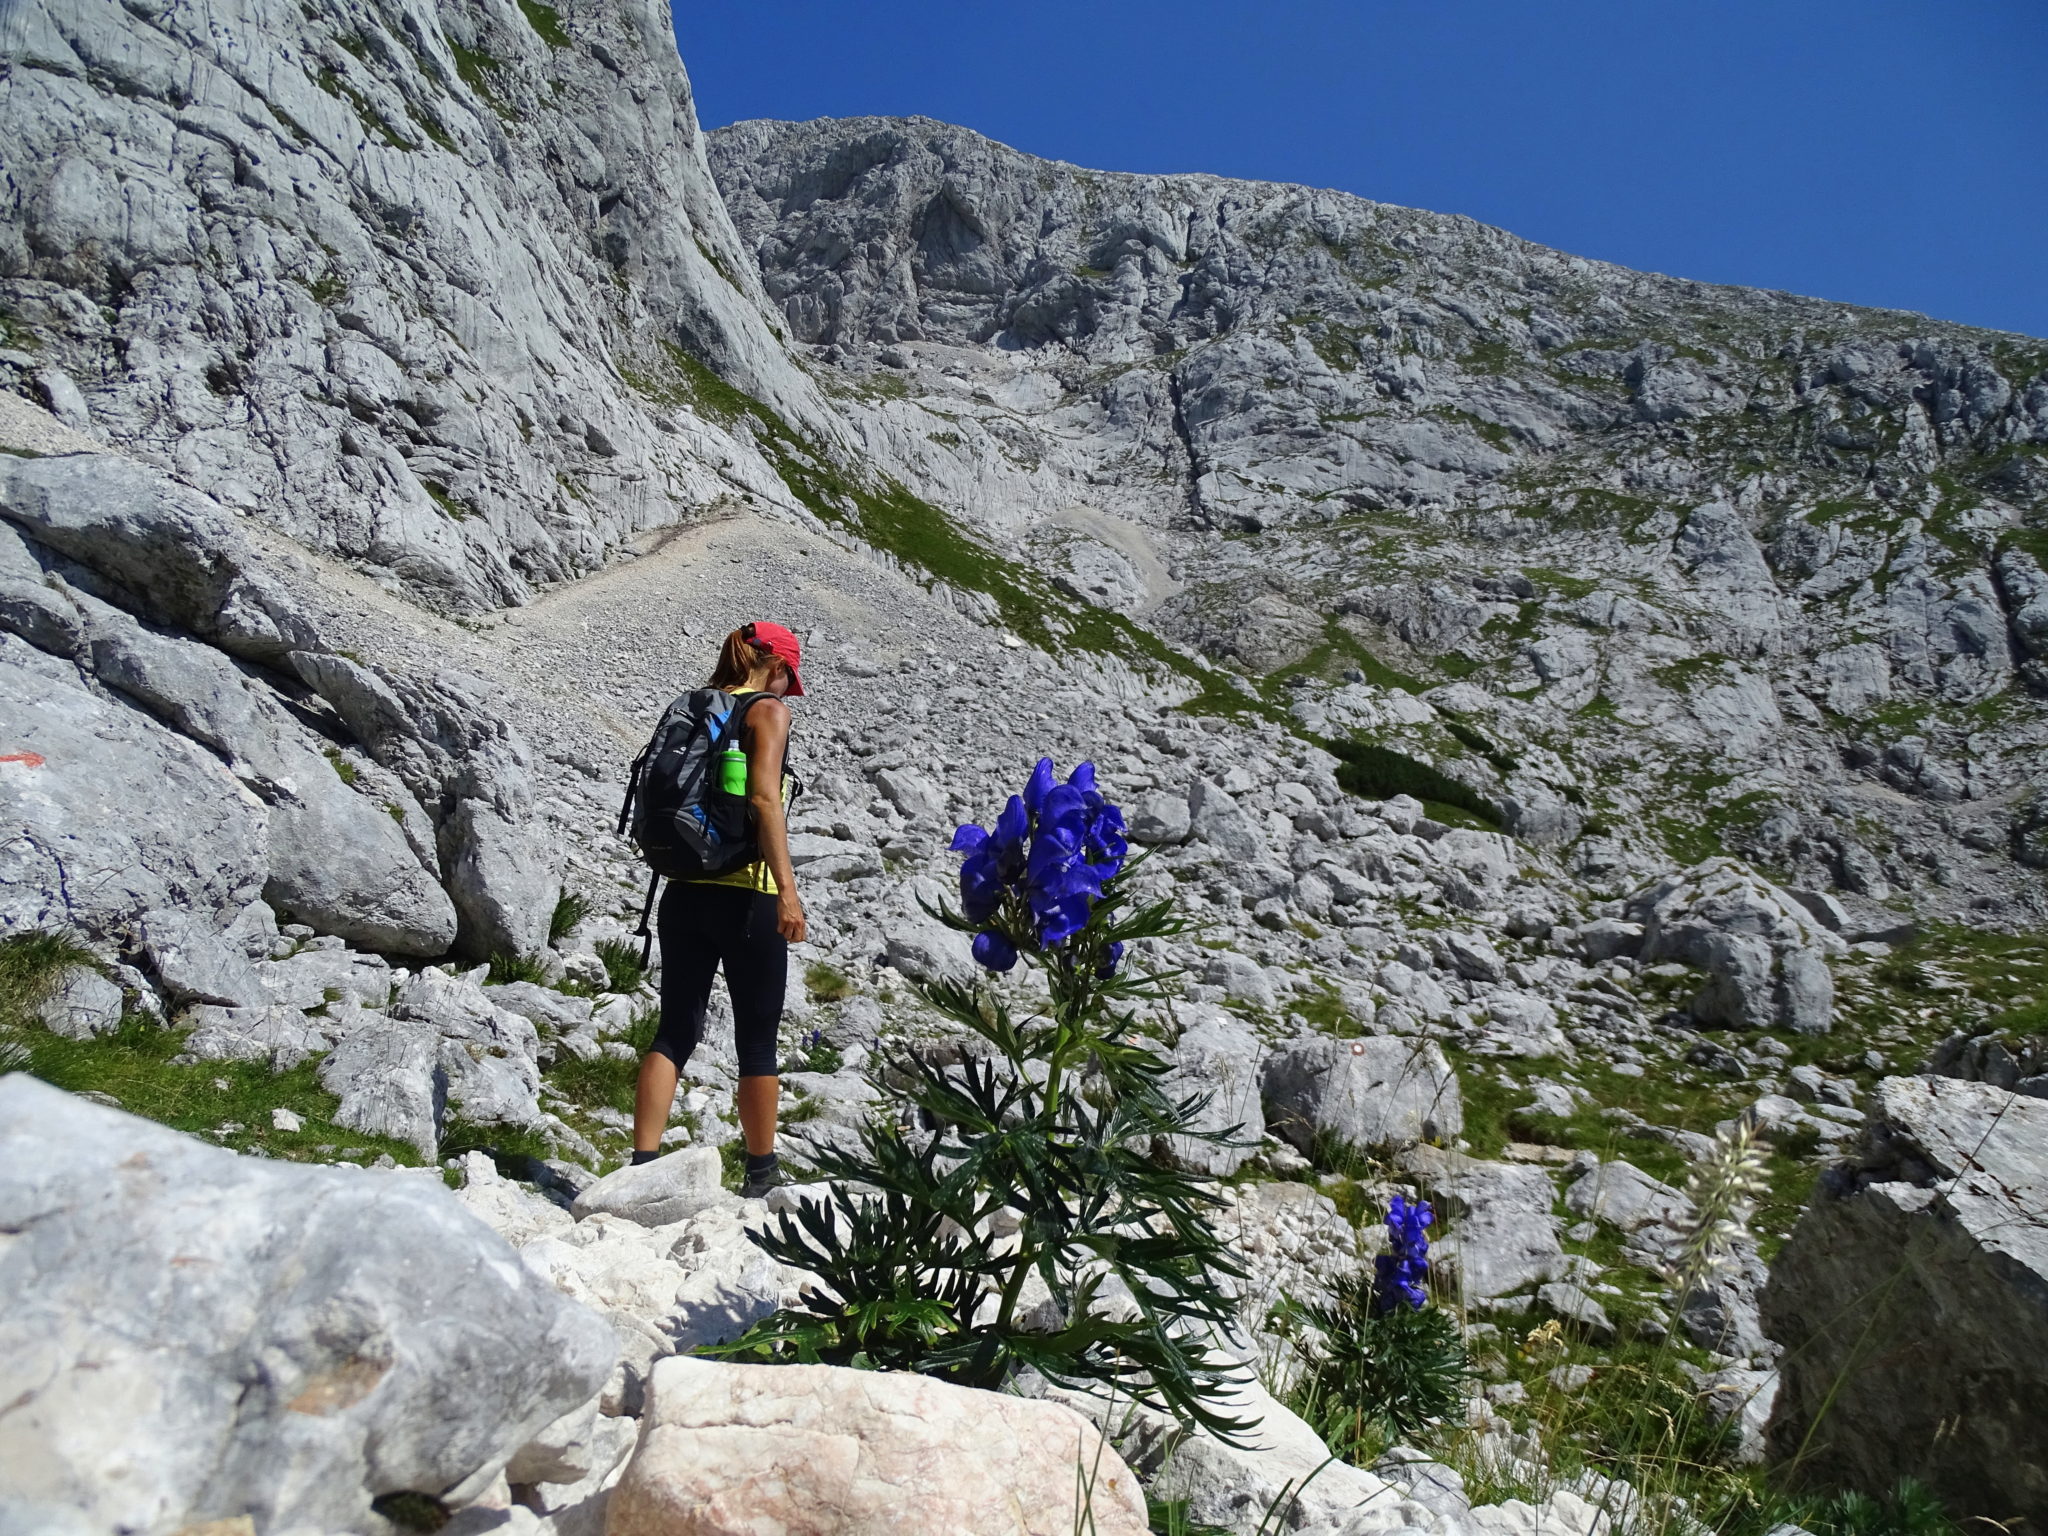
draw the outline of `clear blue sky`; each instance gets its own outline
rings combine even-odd
[[[673,15],[706,126],[746,119],[917,113],[961,124],[1033,153],[1111,171],[1194,171],[1307,183],[1476,218],[1570,252],[1686,277],[1778,288],[2048,337],[2048,4],[2041,0],[1323,0],[1103,0],[994,4],[976,0],[682,0]]]

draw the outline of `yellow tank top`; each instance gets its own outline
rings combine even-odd
[[[779,885],[765,859],[758,860],[718,876],[702,877],[684,882],[734,887],[768,895],[780,895]],[[783,777],[782,790],[783,801],[786,809],[789,799],[789,779],[786,772]],[[738,689],[733,691],[735,697],[760,690]]]

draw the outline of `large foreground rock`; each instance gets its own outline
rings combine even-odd
[[[35,1530],[38,1510],[71,1511],[69,1530],[158,1532],[248,1515],[261,1532],[378,1530],[372,1499],[405,1489],[459,1503],[474,1494],[540,1430],[599,1391],[616,1353],[609,1328],[533,1274],[431,1176],[296,1166],[241,1157],[17,1075],[0,1078],[0,1285],[9,1299],[0,1327],[0,1501]]]
[[[1057,1404],[948,1385],[915,1374],[869,1372],[822,1366],[743,1366],[675,1356],[654,1366],[640,1445],[610,1500],[608,1536],[739,1536],[770,1530],[795,1536],[1066,1536],[1083,1527],[1105,1536],[1141,1536],[1147,1529],[1145,1501],[1137,1480],[1086,1419]],[[1087,1524],[1080,1521],[1077,1469],[1094,1480]]]
[[[2048,1508],[2048,1462],[2042,1437],[2048,1421],[2048,1103],[1987,1085],[1939,1077],[1896,1077],[1880,1082],[1860,1158],[1829,1176],[1772,1270],[1762,1299],[1764,1328],[1786,1348],[1770,1435],[1773,1453],[1819,1485],[1843,1484],[1878,1494],[1908,1475],[1926,1483],[1957,1517],[2038,1519]]]
[[[1354,1520],[1369,1520],[1355,1529],[1382,1533],[1413,1525],[1427,1532],[1435,1527],[1428,1511],[1404,1499],[1402,1491],[1374,1473],[1334,1458],[1311,1426],[1270,1395],[1248,1369],[1210,1396],[1211,1407],[1249,1426],[1234,1446],[1201,1429],[1191,1433],[1165,1413],[1098,1392],[1050,1386],[1044,1395],[1108,1426],[1118,1449],[1149,1481],[1154,1496],[1183,1504],[1189,1523],[1219,1527],[1242,1536],[1274,1530],[1277,1510],[1289,1530],[1313,1526],[1350,1531]]]

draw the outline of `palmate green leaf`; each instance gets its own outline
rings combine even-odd
[[[1253,1423],[1210,1407],[1207,1400],[1241,1377],[1241,1368],[1220,1366],[1195,1358],[1190,1350],[1141,1321],[1114,1322],[1100,1317],[1088,1317],[1057,1333],[1011,1339],[1008,1350],[1016,1364],[1029,1366],[1059,1385],[1081,1389],[1104,1386],[1131,1400],[1201,1426],[1230,1444],[1242,1444]]]

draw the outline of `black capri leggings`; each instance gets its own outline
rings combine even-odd
[[[735,1043],[741,1077],[778,1074],[778,1037],[786,990],[787,942],[777,928],[777,897],[730,886],[677,882],[667,885],[658,910],[658,931],[663,960],[660,1023],[651,1050],[667,1056],[681,1070],[700,1040],[714,977],[722,962],[735,1020]]]

